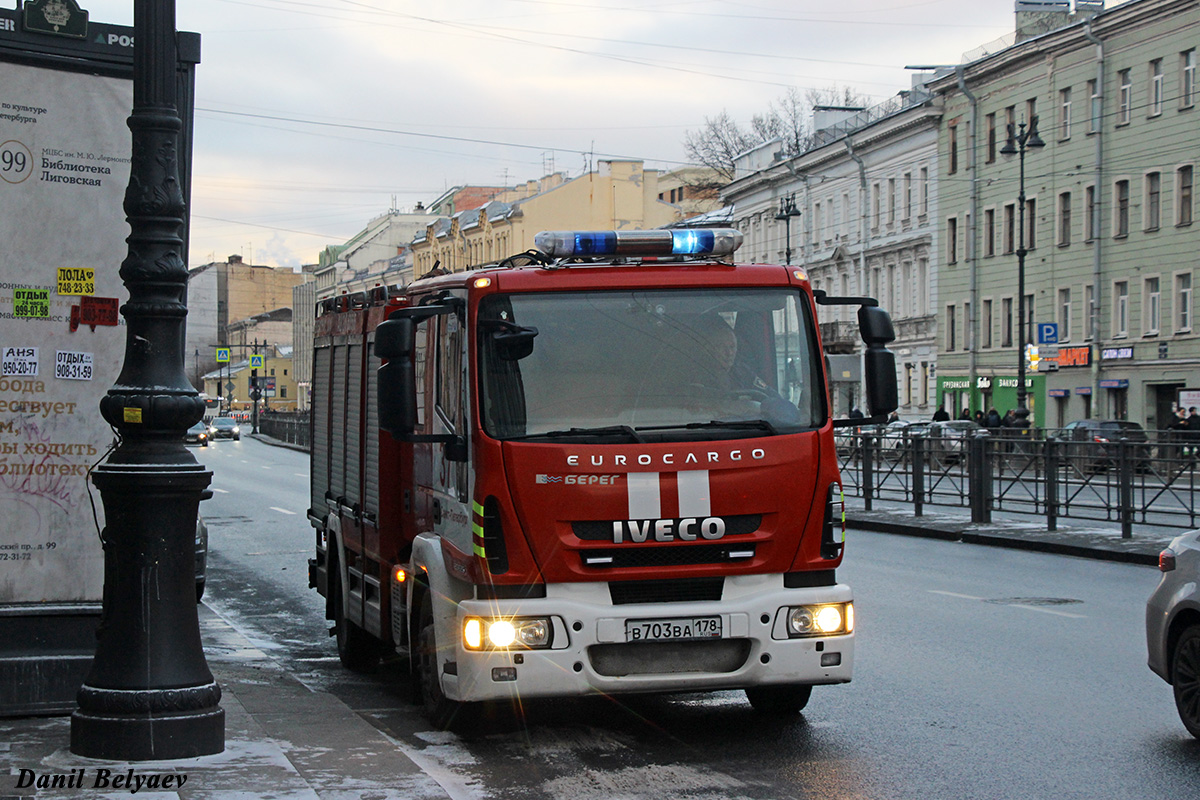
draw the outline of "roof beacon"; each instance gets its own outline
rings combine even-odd
[[[536,234],[534,242],[537,249],[549,256],[557,258],[615,256],[644,257],[693,255],[718,257],[732,255],[743,242],[743,234],[736,229],[697,229],[691,230],[559,231],[544,231]]]

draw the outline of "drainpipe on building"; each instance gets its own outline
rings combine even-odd
[[[1104,43],[1092,32],[1092,18],[1085,22],[1083,31],[1086,38],[1096,45],[1096,87],[1099,109],[1095,111],[1089,107],[1089,126],[1093,113],[1098,120],[1095,136],[1095,162],[1094,167],[1095,179],[1094,202],[1092,223],[1094,236],[1093,245],[1093,282],[1092,305],[1089,311],[1089,323],[1092,341],[1091,373],[1092,397],[1091,411],[1094,417],[1105,418],[1099,407],[1101,396],[1099,387],[1101,366],[1100,361],[1100,312],[1101,304],[1102,246],[1103,238],[1101,228],[1103,217],[1101,210],[1102,202],[1104,106]]]
[[[859,294],[863,296],[869,295],[869,283],[867,279],[867,270],[866,255],[870,245],[869,236],[869,224],[867,214],[867,191],[868,193],[865,165],[862,159],[855,151],[851,136],[847,135],[844,140],[849,156],[858,166],[860,185],[859,201],[860,219],[860,244],[859,267],[860,273]]]
[[[978,277],[977,272],[978,200],[977,136],[979,108],[976,96],[968,89],[965,78],[963,65],[956,65],[955,69],[958,86],[971,105],[971,122],[968,140],[969,144],[971,175],[969,205],[969,223],[967,233],[967,259],[969,267],[969,287],[970,307],[968,317],[969,397],[977,385],[977,356],[979,300]]]

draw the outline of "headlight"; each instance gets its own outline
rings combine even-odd
[[[788,611],[788,634],[792,637],[811,637],[848,634],[853,631],[853,603],[840,603],[836,604],[792,607]]]
[[[545,648],[550,646],[552,627],[548,618],[483,619],[476,617],[470,617],[464,620],[463,631],[463,641],[466,648],[471,650],[492,649],[526,649]]]

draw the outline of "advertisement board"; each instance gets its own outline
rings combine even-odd
[[[128,297],[119,274],[129,232],[122,205],[130,173],[131,134],[125,122],[132,111],[132,29],[86,25],[87,39],[63,38],[23,29],[18,11],[0,9],[0,209],[0,425],[0,505],[6,516],[0,530],[0,714],[65,711],[73,707],[75,691],[90,663],[103,588],[104,560],[99,535],[105,520],[98,492],[90,484],[89,473],[114,443],[113,431],[100,415],[99,402],[116,381],[124,361],[125,327],[118,308]]]

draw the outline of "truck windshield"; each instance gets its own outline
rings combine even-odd
[[[497,295],[484,298],[479,311],[480,393],[484,431],[498,439],[579,437],[580,441],[617,442],[768,436],[821,426],[827,417],[826,399],[810,308],[799,291],[786,288],[671,290]],[[508,346],[523,336],[526,348]]]

